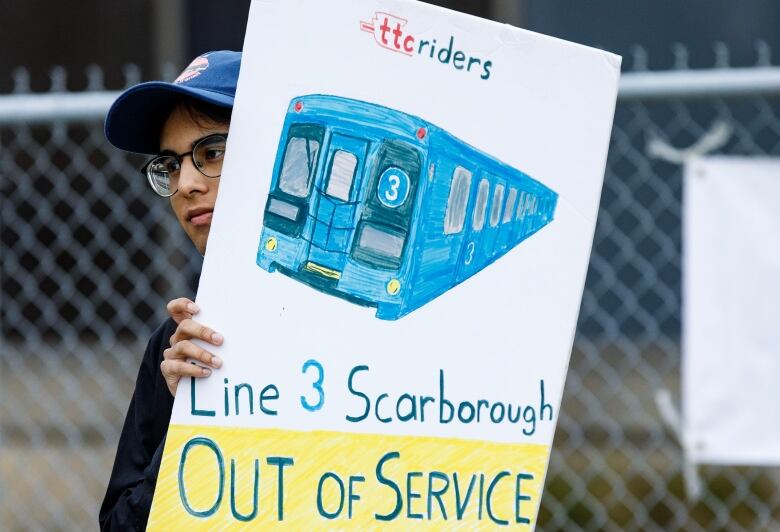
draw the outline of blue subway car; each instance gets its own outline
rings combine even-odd
[[[417,117],[379,105],[336,96],[310,95],[292,99],[281,134],[265,211],[256,264],[270,272],[278,271],[327,293],[361,305],[375,307],[377,319],[395,320],[417,309],[481,270],[553,220],[558,194],[531,177],[466,144],[443,129]]]

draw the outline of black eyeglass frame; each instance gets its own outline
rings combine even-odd
[[[179,154],[171,153],[166,153],[158,155],[147,161],[140,170],[146,177],[151,187],[155,193],[162,197],[170,197],[178,192],[178,188],[170,194],[162,194],[156,185],[151,173],[150,169],[155,162],[163,158],[172,157],[176,159],[180,168],[183,164],[183,159],[189,155],[195,168],[203,175],[213,179],[221,176],[221,171],[219,175],[211,176],[206,174],[196,160],[194,154],[203,143],[216,138],[223,138],[226,144],[228,135],[227,133],[213,133],[198,139],[194,142],[190,151]]]

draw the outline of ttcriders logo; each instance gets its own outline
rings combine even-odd
[[[479,75],[481,79],[486,80],[490,77],[493,64],[491,60],[485,60],[456,49],[454,36],[450,36],[446,47],[437,44],[437,39],[426,40],[417,38],[406,30],[407,20],[388,13],[376,12],[370,22],[361,21],[360,30],[373,34],[376,43],[384,49],[410,56],[420,56],[439,61],[443,64],[451,64],[455,69],[467,72],[474,72]]]

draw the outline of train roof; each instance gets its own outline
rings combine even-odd
[[[329,119],[338,122],[349,122],[368,129],[390,129],[396,134],[416,144],[427,145],[428,135],[421,139],[416,136],[419,129],[424,128],[429,131],[432,124],[418,117],[377,104],[349,98],[329,95],[313,94],[294,98],[289,104],[288,114]]]
[[[451,159],[458,160],[465,147],[470,151],[468,157],[460,157],[471,161],[489,174],[505,179],[509,182],[522,179],[526,186],[530,185],[538,191],[547,191],[554,193],[551,189],[523,172],[472,146],[440,127],[417,116],[377,104],[360,100],[340,96],[317,94],[311,94],[293,98],[288,109],[288,116],[297,114],[306,117],[330,120],[340,123],[347,123],[375,132],[389,130],[410,143],[423,147],[436,147],[439,143],[460,151],[448,150]],[[421,138],[419,134],[422,127],[426,134]]]

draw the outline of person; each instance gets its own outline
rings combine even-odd
[[[112,105],[106,117],[105,132],[110,143],[123,150],[155,156],[142,168],[152,188],[159,196],[168,198],[173,212],[187,235],[201,254],[205,253],[220,177],[241,59],[241,52],[215,51],[198,56],[173,83],[157,81],[143,83],[125,90]],[[114,465],[99,515],[100,530],[141,530],[146,527],[178,382],[183,377],[208,377],[213,369],[221,367],[222,361],[208,350],[197,346],[192,340],[198,339],[213,345],[221,345],[224,340],[220,334],[193,319],[199,309],[189,298],[177,298],[167,304],[169,318],[154,331],[145,351],[118,445]]]

